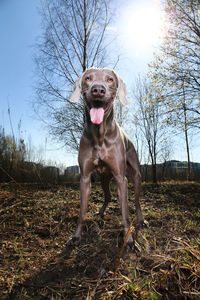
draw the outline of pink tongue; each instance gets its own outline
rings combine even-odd
[[[90,114],[91,122],[95,124],[101,124],[103,120],[104,114],[104,109],[102,108],[91,108],[90,110]]]

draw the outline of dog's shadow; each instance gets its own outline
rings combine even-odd
[[[97,284],[98,280],[108,276],[109,271],[113,271],[115,267],[117,258],[119,257],[120,249],[123,239],[122,235],[116,232],[112,233],[112,240],[109,231],[102,240],[98,235],[98,232],[92,231],[94,224],[87,222],[87,231],[83,235],[81,243],[77,246],[67,245],[59,255],[48,261],[45,267],[30,277],[23,283],[13,287],[12,292],[6,296],[5,300],[24,299],[57,299],[57,295],[61,295],[59,299],[80,299],[86,297],[90,289]],[[119,242],[118,248],[116,244],[117,239]]]

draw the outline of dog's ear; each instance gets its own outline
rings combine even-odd
[[[121,79],[115,71],[112,72],[115,74],[115,75],[117,79],[118,83],[117,93],[117,97],[119,98],[123,105],[127,105],[128,103],[127,95],[127,91],[125,82]]]
[[[124,81],[118,76],[117,75],[118,80],[118,84],[117,95],[122,103],[123,105],[127,105],[128,104],[127,93],[126,85]]]
[[[73,92],[71,98],[70,97],[70,102],[74,102],[73,103],[78,101],[80,97],[81,91],[81,86],[82,76],[80,77],[76,80],[73,88]]]

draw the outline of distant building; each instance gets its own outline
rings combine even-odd
[[[80,174],[80,169],[78,165],[74,165],[76,166],[70,166],[65,169],[65,175],[66,175],[70,173],[74,174],[74,175],[76,174]]]
[[[162,165],[166,164],[166,167],[173,169],[180,170],[187,169],[188,167],[188,162],[186,161],[182,161],[173,160],[169,161],[165,162],[167,163],[160,164]],[[190,168],[193,170],[200,170],[200,163],[198,163],[190,162]]]
[[[187,176],[188,162],[186,161],[171,160],[163,163],[159,164],[156,165],[157,179],[160,180],[174,179],[175,180],[187,180]],[[143,181],[147,181],[152,180],[152,166],[150,165],[144,164],[146,165],[141,165],[141,169],[142,179]],[[198,180],[199,182],[200,176],[200,163],[190,162],[191,178],[194,180]]]

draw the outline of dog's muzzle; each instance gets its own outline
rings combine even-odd
[[[90,99],[92,100],[90,104],[90,118],[92,123],[95,124],[99,125],[100,124],[103,122],[104,114],[112,104],[113,100],[112,100],[108,102],[108,98],[106,101],[107,95],[107,90],[105,86],[101,84],[94,84],[90,89]]]
[[[101,99],[102,98],[106,95],[106,88],[102,85],[95,84],[95,86],[94,84],[91,88],[91,95],[92,97]]]

